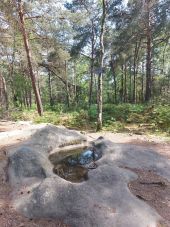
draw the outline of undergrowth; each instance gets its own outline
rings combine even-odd
[[[150,105],[124,104],[115,105],[111,104],[105,104],[103,107],[103,130],[106,130],[116,132],[121,132],[128,131],[129,126],[135,125],[136,129],[139,130],[148,131],[152,133],[158,133],[164,132],[170,135],[170,105],[156,105],[158,106]],[[97,106],[93,105],[90,109],[84,109],[72,110],[64,109],[64,107],[56,108],[52,110],[47,109],[42,117],[38,116],[35,109],[31,110],[18,110],[10,111],[10,119],[15,121],[20,120],[28,120],[32,121],[36,123],[51,123],[55,125],[63,125],[67,127],[82,130],[95,130],[96,126],[97,112]]]

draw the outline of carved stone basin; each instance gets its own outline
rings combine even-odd
[[[91,147],[83,146],[81,148],[80,144],[79,146],[65,147],[59,150],[59,149],[49,156],[50,161],[52,162],[54,166],[53,171],[54,173],[68,181],[75,182],[81,182],[85,180],[88,180],[88,172],[89,170],[97,168],[97,166],[95,162],[96,161],[102,157],[102,153],[96,150],[95,147]]]

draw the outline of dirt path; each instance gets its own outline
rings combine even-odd
[[[58,221],[46,220],[34,220],[23,217],[16,212],[11,205],[11,192],[12,190],[8,183],[6,176],[6,172],[7,160],[6,151],[11,147],[17,146],[18,144],[24,140],[24,136],[19,135],[15,137],[11,137],[7,140],[2,140],[0,136],[0,181],[1,182],[0,187],[0,226],[3,227],[47,227],[45,226],[51,227],[55,227],[59,226],[62,227],[66,226],[62,222]],[[100,133],[88,133],[87,136],[89,140],[93,140],[99,138],[97,137],[102,136],[116,143],[121,143],[138,145],[147,147],[153,149],[162,155],[167,156],[165,157],[170,158],[170,143],[167,138],[163,138],[154,136],[149,137],[144,135],[132,135],[120,133],[115,133],[117,134],[106,132]],[[1,132],[5,133],[6,132],[17,130],[17,132],[23,129],[27,129],[31,127],[30,123],[26,122],[22,122],[18,123],[3,121],[5,122],[0,122],[0,134],[1,136]],[[139,170],[135,170],[139,177],[137,181],[130,183],[130,188],[132,192],[136,195],[140,196],[143,200],[147,200],[147,194],[143,195],[142,190],[146,189],[147,191],[146,185],[143,185],[143,189],[139,190],[141,179],[145,180],[147,175],[143,172],[139,172]],[[158,213],[162,214],[163,211],[166,215],[162,215],[166,220],[166,221],[159,226],[170,226],[170,223],[168,219],[168,213],[169,209],[165,211],[159,205],[160,212]],[[150,188],[156,190],[155,187],[159,190],[156,191],[159,192],[160,188],[154,185],[153,184]],[[169,192],[169,188],[165,188]],[[162,198],[159,194],[158,198]],[[146,192],[151,194],[151,191]],[[169,202],[167,205],[170,208]],[[152,203],[149,204],[154,207]],[[159,178],[159,182],[161,181]]]
[[[138,179],[129,183],[128,186],[130,190],[135,196],[141,200],[142,200],[147,203],[157,211],[164,220],[161,223],[162,226],[170,226],[170,182],[169,182],[164,178],[158,175],[153,171],[141,169],[138,169],[126,168],[134,172],[138,175]]]
[[[96,139],[100,136],[102,136],[106,139],[110,140],[115,143],[131,144],[136,145],[147,147],[156,151],[160,154],[165,156],[169,158],[170,160],[170,138],[166,137],[161,137],[152,135],[148,136],[144,135],[138,135],[126,133],[116,133],[106,132],[102,132],[100,133],[88,133],[87,135],[90,140],[92,140]]]

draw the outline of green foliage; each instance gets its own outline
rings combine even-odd
[[[10,114],[9,118],[13,121],[31,121],[36,117],[38,117],[38,113],[34,110],[33,109],[31,110],[25,110],[23,111],[22,109],[14,108],[16,109],[12,109],[10,112]]]
[[[104,120],[111,120],[111,119],[115,121],[127,122],[131,114],[141,114],[144,109],[144,105],[140,105],[124,104],[115,105],[111,104],[105,104],[103,108],[103,116]]]
[[[41,123],[43,122],[47,123],[51,123],[55,125],[63,125],[69,128],[72,128],[82,130],[87,130],[95,127],[95,125],[94,123],[90,123],[88,113],[86,110],[82,110],[78,111],[75,111],[66,113],[62,113],[51,111],[46,111],[43,116],[43,117],[36,116],[33,120],[37,123]]]
[[[97,105],[94,105],[90,107],[88,111],[89,119],[91,121],[95,121],[97,116]]]
[[[164,130],[170,133],[170,106],[168,105],[163,105],[165,106],[158,105],[160,106],[155,107],[153,111],[151,116],[152,120],[157,126],[159,128],[162,130]]]
[[[110,104],[105,104],[103,110],[103,130],[115,132],[127,132],[129,127],[134,126],[135,131],[141,131],[153,133],[164,132],[170,134],[170,105],[160,105],[156,106],[125,104],[116,105]],[[93,104],[89,110],[82,109],[76,110],[70,110],[66,109],[63,105],[57,105],[53,110],[47,109],[42,117],[38,116],[35,109],[22,111],[17,109],[10,111],[10,119],[15,121],[20,120],[29,120],[33,121],[37,123],[51,123],[55,125],[63,125],[69,128],[72,128],[80,130],[95,130],[96,126],[97,106]]]
[[[71,111],[66,113],[61,109],[60,110],[58,105],[58,107],[58,111],[56,107],[56,109],[52,111],[50,110],[44,112],[43,116],[40,117],[37,113],[36,110],[25,110],[23,111],[15,109],[15,111],[12,111],[10,117],[11,120],[16,121],[23,120],[27,120],[32,121],[36,123],[50,123],[56,125],[61,125],[65,126],[69,128],[72,128],[80,130],[88,130],[93,128],[94,129],[95,128],[95,124],[94,122],[90,122],[89,118],[88,111],[84,110],[75,111]]]
[[[126,125],[133,124],[134,124],[138,125],[140,129],[141,128],[145,125],[146,125],[145,130],[149,130],[153,133],[158,132],[165,132],[170,133],[170,105],[160,105],[156,106],[150,105],[128,104],[122,104],[116,105],[110,104],[106,104],[103,108],[103,120],[104,130],[109,130],[117,132],[126,131]],[[95,105],[90,108],[88,112],[90,121],[95,121],[97,113],[97,108]]]
[[[125,132],[126,128],[125,130],[125,124],[119,121],[113,122],[115,121],[109,120],[107,120],[104,124],[103,130],[115,132]]]

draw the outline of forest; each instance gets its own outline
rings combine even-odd
[[[0,5],[0,112],[0,119],[23,120],[33,120],[37,122],[49,122],[56,125],[61,124],[72,128],[100,130],[104,129],[116,132],[129,130],[128,125],[137,124],[139,128],[153,132],[160,132],[170,133],[170,0],[131,0],[127,1],[119,0],[70,0],[66,1],[58,0],[1,0]]]
[[[170,227],[170,0],[0,0],[0,227]]]

